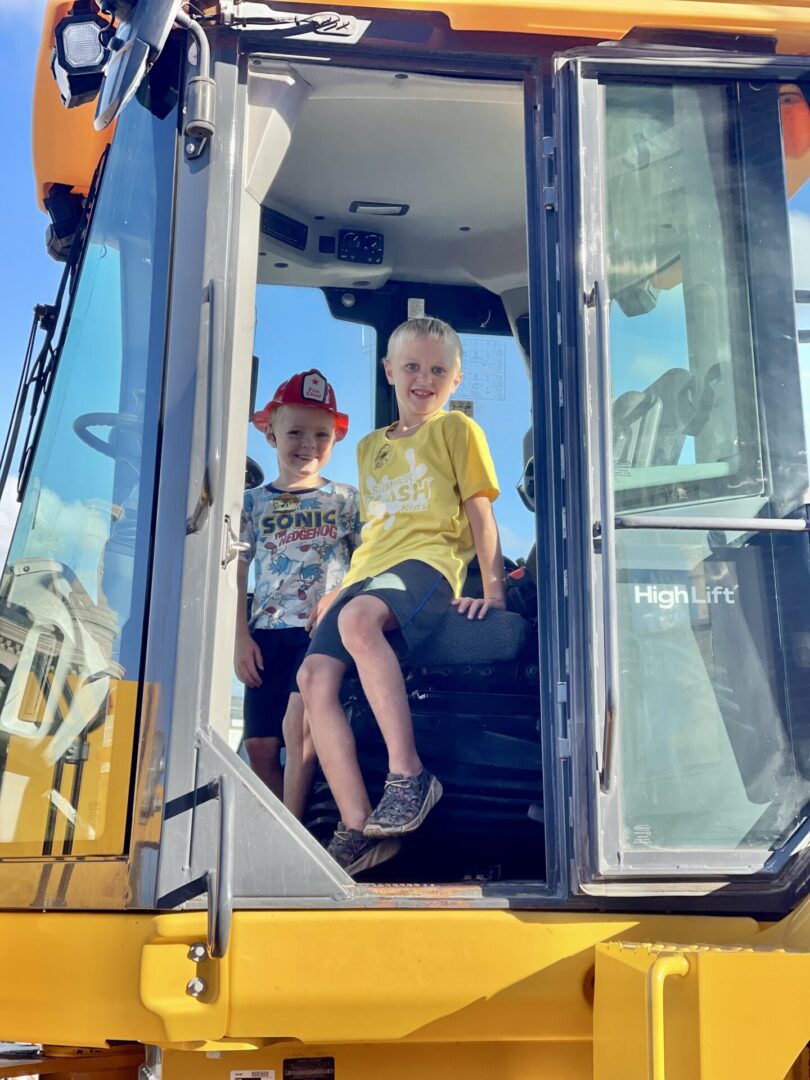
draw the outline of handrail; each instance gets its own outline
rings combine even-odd
[[[233,802],[230,778],[221,775],[207,785],[217,799],[219,811],[216,869],[209,870],[205,875],[208,899],[208,923],[207,946],[209,956],[215,960],[225,956],[229,945],[233,907],[233,846],[234,824]]]
[[[688,959],[681,953],[673,953],[657,957],[647,974],[646,987],[648,1054],[648,1080],[666,1080],[664,1003],[664,983],[669,976],[682,977],[689,973],[690,967]]]
[[[600,423],[600,482],[602,579],[604,652],[605,656],[604,705],[604,716],[599,775],[600,789],[606,793],[611,790],[613,774],[613,750],[619,715],[619,676],[617,610],[615,587],[615,561],[613,457],[613,442],[608,334],[609,320],[609,299],[603,284],[597,281],[593,284],[592,303],[595,309],[596,327],[596,360]]]
[[[217,345],[215,334],[218,329],[218,320],[217,299],[214,281],[210,280],[206,289],[204,301],[208,311],[206,349],[206,368],[204,434],[204,463],[199,495],[195,506],[187,520],[185,533],[190,534],[200,531],[214,500],[214,494],[217,478],[217,457],[212,454],[212,429],[214,425],[214,399],[213,385],[216,366],[215,352]]]
[[[661,515],[621,515],[614,517],[614,529],[662,529],[708,531],[753,532],[810,532],[810,521],[799,518],[775,519],[771,518],[717,517],[692,517]],[[596,523],[595,536],[601,536],[602,523]]]

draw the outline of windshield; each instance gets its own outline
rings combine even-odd
[[[123,851],[143,638],[161,389],[175,120],[173,113],[160,120],[135,100],[121,121],[106,169],[68,319],[69,323],[0,589],[0,856],[54,854],[117,854]]]

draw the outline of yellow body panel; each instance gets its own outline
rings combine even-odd
[[[189,959],[188,946],[205,937],[205,913],[140,914],[16,913],[0,914],[0,954],[13,978],[0,979],[0,1038],[93,1046],[115,1039],[155,1044],[179,1051],[165,1077],[229,1077],[229,1069],[279,1068],[282,1057],[330,1054],[343,1063],[339,1075],[347,1080],[425,1076],[513,1078],[595,1076],[600,1080],[635,1080],[645,1077],[649,1054],[647,992],[649,971],[662,955],[685,955],[689,974],[665,984],[662,1017],[668,1080],[782,1079],[810,1036],[806,989],[810,982],[810,901],[791,917],[764,930],[751,919],[475,911],[237,912],[228,955],[221,961]],[[205,980],[205,991],[195,999],[185,989],[194,976]]]
[[[39,734],[38,726],[44,723],[45,695],[31,675],[18,720],[30,722],[31,734],[8,734],[3,788],[0,797],[0,830],[6,855],[18,857],[41,857],[49,816],[53,819],[50,854],[64,854],[67,838],[71,838],[70,855],[120,855],[124,849],[138,687],[136,682],[111,680],[104,720],[86,734],[86,760],[79,762],[60,760],[65,748],[60,743],[63,724],[71,725],[78,736],[93,723],[93,715],[82,714],[78,679],[70,678],[71,699],[59,695],[56,734]],[[78,783],[78,803],[74,805],[74,788]]]

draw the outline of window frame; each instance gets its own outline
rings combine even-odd
[[[595,545],[613,544],[613,526],[594,533],[603,516],[600,488],[605,482],[601,461],[610,456],[611,441],[597,415],[596,400],[611,400],[609,383],[598,372],[609,371],[607,288],[592,290],[593,283],[608,280],[604,247],[587,239],[605,221],[605,181],[601,148],[605,146],[603,84],[612,79],[642,81],[760,82],[799,81],[807,78],[807,58],[756,57],[695,50],[685,57],[677,50],[660,47],[652,57],[642,49],[619,45],[599,53],[583,48],[557,58],[555,84],[557,139],[560,144],[561,278],[569,286],[563,301],[563,351],[583,359],[565,373],[566,399],[576,403],[566,414],[566,473],[577,494],[570,502],[571,574],[571,713],[586,717],[584,739],[575,747],[574,798],[588,808],[587,822],[575,827],[574,856],[578,889],[586,895],[610,898],[668,896],[715,892],[717,907],[727,910],[785,910],[806,885],[810,871],[810,853],[806,848],[810,824],[801,825],[786,846],[757,860],[748,852],[730,852],[707,868],[707,857],[716,851],[623,853],[620,863],[606,857],[605,849],[619,850],[618,784],[608,794],[601,790],[599,776],[603,763],[606,674],[612,662],[604,626],[612,614],[604,609],[603,575],[615,571],[594,553]],[[790,290],[769,310],[772,283],[758,290],[751,288],[752,322],[773,321],[773,311],[783,307],[792,315],[792,276],[789,266]],[[590,182],[578,165],[587,155],[591,169]],[[577,461],[577,450],[586,445],[587,461]],[[760,422],[768,407],[760,402]],[[789,319],[791,333],[795,334],[795,319]],[[787,236],[787,204],[785,200],[785,231]]]

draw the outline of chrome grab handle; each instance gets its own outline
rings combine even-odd
[[[589,301],[595,309],[597,388],[600,430],[600,503],[602,519],[600,524],[602,567],[603,623],[605,667],[602,746],[599,762],[599,780],[601,790],[606,793],[611,790],[613,779],[613,753],[619,716],[619,671],[617,609],[615,583],[615,559],[613,449],[610,360],[609,355],[609,298],[603,282],[595,281]]]
[[[614,518],[614,529],[658,529],[745,532],[810,532],[810,521],[805,518],[787,518],[699,517],[689,517],[666,515],[619,515]],[[601,535],[602,523],[597,523],[594,532],[595,537]]]

